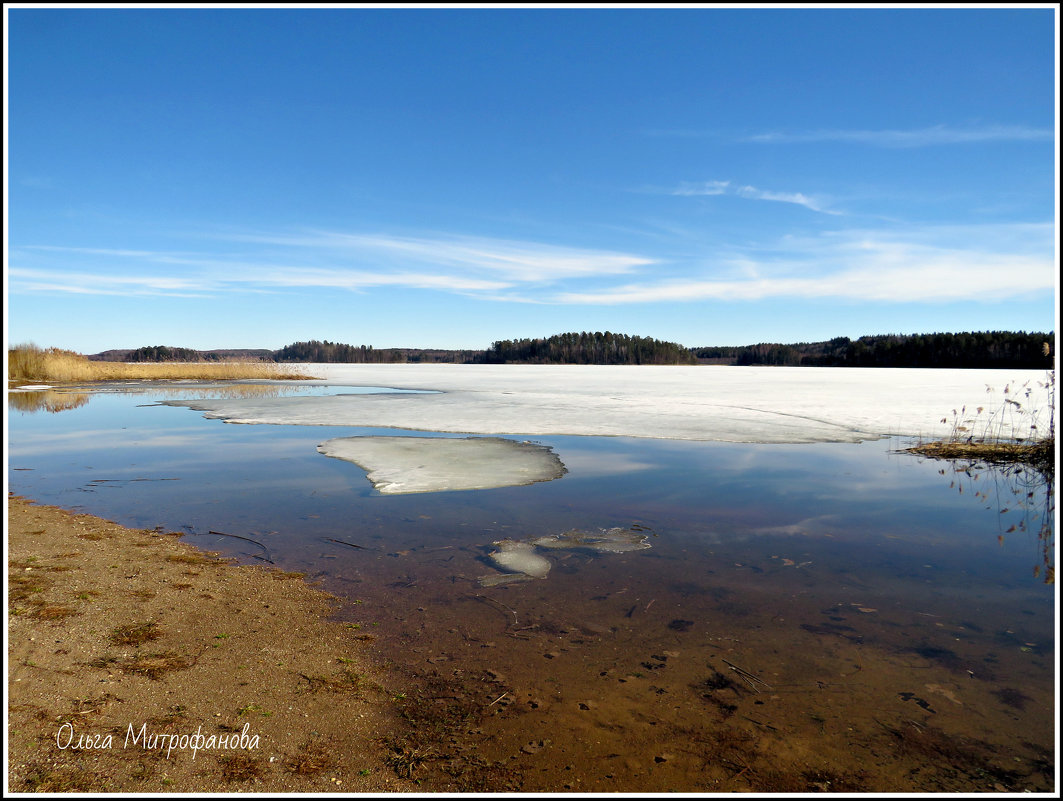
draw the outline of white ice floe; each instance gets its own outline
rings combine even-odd
[[[355,463],[365,470],[374,488],[383,494],[397,494],[482,489],[523,485],[560,478],[566,471],[559,458],[547,447],[531,443],[499,438],[348,437],[331,439],[317,446],[320,453]]]
[[[950,433],[955,418],[975,417],[976,407],[983,406],[982,420],[1008,398],[1022,402],[1025,408],[1046,407],[1044,392],[1036,385],[1047,377],[1044,371],[700,366],[696,367],[535,365],[312,365],[307,371],[338,387],[354,385],[439,390],[439,394],[391,394],[169,401],[205,412],[205,416],[240,423],[364,426],[461,433],[535,436],[555,434],[618,436],[772,443],[855,442],[892,435],[936,437]],[[1013,418],[1020,428],[1028,423],[1023,414]],[[1024,398],[1024,382],[1034,395]]]

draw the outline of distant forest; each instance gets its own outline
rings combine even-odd
[[[304,342],[297,342],[275,351],[273,355],[274,360],[280,362],[361,363],[475,363],[482,361],[483,351],[400,348],[375,349],[371,346],[361,346],[312,340]]]
[[[221,349],[204,351],[159,345],[142,347],[135,350],[127,349],[112,349],[88,356],[91,361],[122,362],[144,362],[205,361],[209,362],[230,361],[273,361],[274,351],[267,349]]]
[[[201,357],[198,351],[186,348],[161,346],[145,346],[130,352],[124,360],[128,362],[189,362],[206,360],[217,361],[217,356],[212,359],[208,356]]]
[[[671,365],[696,364],[696,359],[689,349],[675,343],[656,340],[652,338],[600,332],[590,333],[582,332],[556,335],[543,339],[528,339],[495,341],[484,355],[485,363],[537,363]]]
[[[1003,368],[1026,369],[1050,368],[1054,361],[1044,351],[1045,342],[1054,347],[1054,333],[994,332],[946,333],[865,336],[855,340],[841,337],[822,342],[788,344],[766,343],[744,346],[691,348],[699,363],[747,365],[861,367]]]
[[[381,349],[315,340],[294,343],[279,349],[227,349],[204,351],[168,346],[149,346],[131,350],[110,350],[89,357],[93,360],[134,362],[252,360],[330,363],[423,363],[500,364],[504,363],[677,365],[698,364],[738,365],[1050,369],[1054,359],[1044,351],[1046,343],[1054,350],[1055,332],[996,332],[868,335],[855,340],[844,337],[813,343],[764,343],[742,346],[711,346],[690,348],[653,338],[601,332],[571,332],[543,338],[495,341],[487,351],[402,348]]]

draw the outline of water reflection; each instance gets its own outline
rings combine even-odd
[[[281,397],[327,395],[395,393],[431,394],[421,390],[402,390],[382,387],[356,386],[351,387],[311,384],[294,384],[290,382],[261,383],[180,381],[172,384],[134,381],[128,382],[95,384],[90,386],[53,387],[26,389],[15,388],[8,391],[8,405],[10,410],[25,413],[45,412],[54,413],[82,407],[95,397],[113,396],[124,397],[148,397],[156,401],[176,400],[277,398]]]
[[[961,495],[971,496],[996,517],[997,540],[1002,547],[1009,536],[1035,535],[1041,561],[1033,567],[1033,577],[1042,579],[1045,584],[1054,584],[1054,569],[1055,551],[1054,532],[1055,510],[1054,477],[1022,464],[992,464],[976,461],[955,461],[937,471],[940,475],[950,478],[949,486]]]
[[[193,385],[167,386],[156,383],[146,384],[132,382],[125,384],[110,384],[94,386],[90,389],[81,387],[26,390],[9,390],[8,395],[9,409],[27,413],[42,411],[53,413],[74,409],[86,405],[93,397],[101,395],[136,396],[149,396],[155,399],[184,399],[209,397],[230,399],[243,398],[278,397],[309,393],[302,387],[278,384],[232,384],[198,383]]]
[[[8,391],[8,402],[9,410],[30,413],[41,411],[53,413],[75,409],[87,404],[92,397],[92,393],[87,392],[65,391],[50,389],[46,390],[18,391]]]

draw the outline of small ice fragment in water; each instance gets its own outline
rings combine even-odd
[[[613,528],[594,534],[574,529],[557,535],[548,535],[522,541],[507,539],[493,542],[500,549],[488,554],[497,567],[509,573],[484,576],[479,579],[481,586],[487,587],[530,578],[546,578],[551,566],[550,561],[534,552],[537,547],[549,550],[570,549],[585,549],[608,553],[622,553],[650,548],[646,535],[630,529]]]
[[[510,572],[523,574],[535,578],[545,578],[549,572],[551,565],[550,561],[535,553],[535,547],[532,543],[505,539],[492,543],[500,549],[489,554],[492,561],[502,569]]]

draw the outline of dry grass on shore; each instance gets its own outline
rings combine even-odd
[[[131,363],[93,361],[76,352],[54,348],[43,349],[33,345],[18,345],[8,351],[8,382],[59,383],[128,380],[202,379],[207,380],[243,379],[303,380],[312,378],[300,369],[271,362],[187,362]]]

